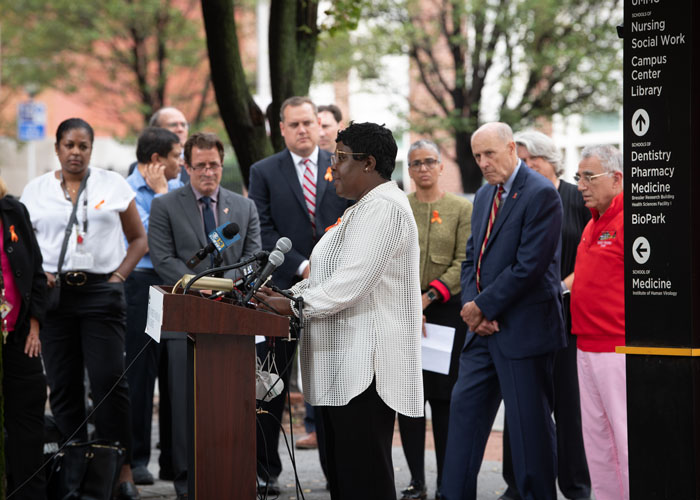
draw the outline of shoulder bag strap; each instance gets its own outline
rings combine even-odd
[[[61,273],[69,238],[72,231],[72,226],[76,219],[77,208],[79,203],[80,197],[86,186],[87,180],[91,172],[88,170],[79,187],[76,201],[73,205],[73,209],[67,224],[58,263],[56,278],[56,282],[59,283],[59,277]]]

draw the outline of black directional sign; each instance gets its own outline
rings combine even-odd
[[[628,345],[654,345],[669,346],[688,345],[690,341],[688,328],[691,293],[691,238],[688,226],[691,206],[691,150],[690,131],[691,109],[689,101],[691,90],[690,66],[692,55],[690,40],[692,20],[690,2],[665,0],[631,0],[625,4],[625,80],[624,91],[625,227],[626,255],[634,257],[626,260],[626,324]]]
[[[700,499],[700,326],[700,164],[700,37],[694,35],[700,28],[700,0],[625,0],[624,31],[624,69],[625,299],[626,345],[618,349],[626,354],[627,418],[630,498],[634,500],[679,499]]]

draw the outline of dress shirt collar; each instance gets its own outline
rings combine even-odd
[[[214,192],[210,195],[211,200],[215,203],[217,203],[220,186],[217,186],[217,187]],[[190,182],[190,186],[194,194],[197,201],[200,201],[201,199],[204,195],[194,188]]]
[[[301,168],[300,167],[300,163],[307,157],[303,157],[296,154],[290,150],[290,154],[292,158],[294,164],[297,169]],[[317,145],[313,151],[308,157],[315,166],[319,165],[318,164],[319,149]],[[302,172],[303,175],[303,169]]]
[[[522,160],[518,160],[518,162],[513,172],[506,182],[503,184],[504,190],[503,194],[501,198],[501,204],[506,201],[513,185],[515,179],[522,165]]]

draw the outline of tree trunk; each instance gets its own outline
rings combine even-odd
[[[275,150],[280,151],[285,147],[278,125],[281,105],[284,100],[293,96],[307,96],[315,58],[318,34],[317,19],[318,2],[314,0],[271,0],[268,37],[272,102],[266,111],[270,125],[272,143]]]
[[[463,190],[466,193],[475,193],[482,184],[482,174],[473,157],[470,145],[471,133],[458,131],[454,135],[456,142],[456,156],[461,175]]]
[[[266,131],[265,115],[255,103],[248,89],[240,55],[232,0],[201,0],[209,56],[211,77],[221,118],[237,157],[245,186],[248,186],[250,167],[253,163],[272,154],[273,150]]]

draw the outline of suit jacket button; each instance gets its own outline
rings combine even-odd
[[[6,253],[11,253],[13,252],[13,248],[12,246],[8,246],[6,249]]]
[[[15,274],[17,277],[21,277],[22,276],[22,272],[19,270],[18,269],[15,273]]]

